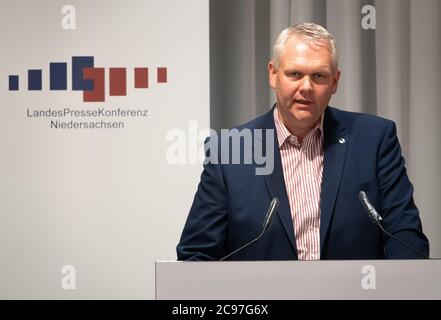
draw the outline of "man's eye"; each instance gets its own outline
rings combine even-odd
[[[290,74],[291,77],[299,78],[301,76],[300,72],[293,72],[291,73]]]
[[[318,80],[322,80],[326,78],[326,74],[320,73],[316,73],[315,75],[314,73],[314,78],[316,78]]]

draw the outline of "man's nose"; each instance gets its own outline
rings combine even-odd
[[[311,80],[309,76],[304,76],[301,81],[300,88],[299,86],[300,91],[302,91],[311,92],[312,90],[313,89]]]

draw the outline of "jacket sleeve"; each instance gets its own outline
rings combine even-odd
[[[180,239],[180,241],[176,248],[178,260],[218,260],[224,256],[224,243],[226,238],[228,223],[227,214],[228,216],[227,190],[222,171],[222,167],[219,161],[218,142],[217,136],[215,135],[205,142],[206,157],[204,163],[204,167],[195,197]]]
[[[388,126],[380,146],[378,154],[378,169],[379,185],[381,192],[381,212],[383,216],[383,226],[386,231],[424,253],[429,255],[429,245],[428,240],[423,233],[419,213],[413,199],[413,187],[408,177],[405,166],[405,162],[401,154],[401,150],[396,132],[396,125],[392,122],[388,122]],[[408,259],[421,258],[421,256],[401,244],[394,239],[384,235],[384,242],[385,258],[392,259]]]

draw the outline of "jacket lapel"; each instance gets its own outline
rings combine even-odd
[[[294,252],[297,252],[296,248],[293,225],[290,207],[285,185],[280,153],[276,130],[273,115],[274,107],[267,114],[264,119],[263,130],[267,129],[274,130],[274,169],[272,173],[268,175],[264,175],[265,182],[268,190],[272,198],[278,198],[279,202],[278,215],[281,221],[285,231],[289,239]],[[263,149],[266,154],[266,140],[264,137],[262,142]]]
[[[321,210],[320,227],[320,252],[323,253],[323,246],[334,210],[335,203],[340,184],[348,142],[350,137],[346,129],[336,117],[336,111],[329,107],[325,110],[324,127],[324,153],[323,172],[321,192],[321,202],[320,206]]]

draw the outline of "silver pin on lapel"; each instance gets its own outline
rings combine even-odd
[[[338,141],[340,144],[343,144],[347,141],[343,138],[339,138]]]

